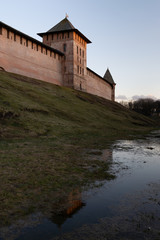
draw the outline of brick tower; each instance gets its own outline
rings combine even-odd
[[[85,79],[86,73],[86,59],[87,43],[91,43],[91,41],[84,36],[79,30],[74,27],[67,17],[63,19],[63,20],[46,32],[37,34],[43,38],[43,43],[64,53],[64,58],[63,75],[64,73],[63,82],[64,86],[71,87],[81,90],[85,91],[86,89],[86,77]]]

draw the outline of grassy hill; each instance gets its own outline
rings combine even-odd
[[[0,180],[1,184],[0,193],[0,221],[2,225],[8,224],[15,219],[39,210],[46,213],[58,211],[56,209],[61,209],[63,204],[57,206],[57,202],[66,197],[68,193],[74,190],[97,180],[106,178],[110,179],[114,177],[109,172],[109,166],[111,161],[99,161],[98,157],[101,153],[101,149],[110,148],[110,142],[117,139],[131,138],[134,135],[143,134],[154,128],[155,123],[148,118],[130,111],[119,104],[95,96],[71,89],[54,85],[22,76],[4,72],[0,72],[0,173]],[[93,149],[97,150],[97,160],[90,158],[88,153]]]
[[[33,137],[41,136],[64,137],[68,138],[68,136],[74,138],[74,142],[80,140],[84,142],[88,141],[88,137],[103,137],[110,139],[124,138],[130,134],[142,133],[155,123],[141,115],[131,112],[119,104],[91,95],[63,87],[61,87],[25,77],[23,76],[1,72],[0,75],[0,117],[1,121],[0,130],[0,134],[2,138]],[[100,143],[94,139],[95,143]]]

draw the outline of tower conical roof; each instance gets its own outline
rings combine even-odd
[[[115,85],[115,83],[109,70],[108,68],[103,78],[108,82],[113,85]]]

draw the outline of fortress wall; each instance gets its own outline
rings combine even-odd
[[[86,80],[83,74],[82,76],[81,76],[77,74],[74,74],[74,89],[79,90],[86,92]]]
[[[9,31],[3,27],[0,33],[0,67],[3,67],[7,71],[23,75],[41,80],[59,85],[63,85],[63,57],[57,53],[47,49],[47,48],[41,46],[41,44],[35,41],[33,42],[22,36],[18,35],[13,32]]]
[[[107,99],[112,100],[112,93],[113,89],[112,89],[111,85],[101,78],[99,77],[91,71],[87,69],[86,82],[87,87],[86,92],[102,97]]]
[[[30,37],[7,25],[0,22],[0,67],[4,68],[6,71],[15,73],[38,79],[55,84],[65,86],[72,87],[78,90],[86,92],[114,101],[115,89],[115,85],[112,86],[100,76],[87,67],[86,69],[86,58],[87,60],[86,51],[86,42],[75,32],[55,34],[51,34],[44,36],[43,41],[45,43],[42,43],[37,40]]]

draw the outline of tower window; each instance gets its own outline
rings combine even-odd
[[[77,72],[79,75],[79,65],[77,65]]]
[[[52,41],[54,39],[54,35],[52,33]]]
[[[82,53],[83,59],[84,57],[84,49]]]
[[[2,26],[0,26],[0,35],[2,35]]]
[[[81,55],[81,47],[80,49],[80,57]]]
[[[48,40],[48,34],[47,36],[47,42]]]
[[[16,41],[16,34],[14,32],[14,41]]]
[[[63,44],[63,51],[66,52],[66,49],[67,45],[65,44]]]
[[[68,33],[68,39],[70,36],[69,31]]]

